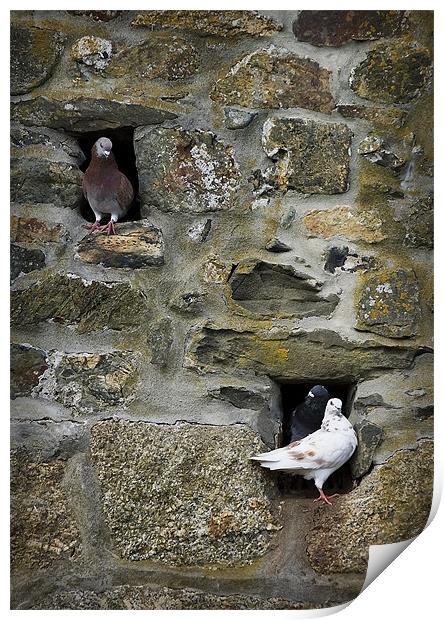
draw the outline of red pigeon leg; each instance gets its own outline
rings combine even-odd
[[[116,233],[113,220],[111,219],[108,224],[99,227],[100,232],[101,231],[104,232],[106,231],[108,235],[115,235]]]
[[[329,500],[335,497],[339,496],[339,494],[337,493],[330,495],[325,495],[322,489],[318,489],[320,493],[319,497],[312,501],[316,502],[322,500],[327,503],[327,504],[332,505],[332,504]]]
[[[101,220],[97,220],[93,223],[90,223],[83,226],[91,232],[93,232],[101,230],[100,221]]]

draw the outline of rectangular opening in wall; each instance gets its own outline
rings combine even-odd
[[[282,431],[276,447],[283,447],[291,443],[291,423],[292,413],[298,405],[303,403],[311,389],[316,385],[321,385],[327,389],[330,398],[338,398],[343,402],[342,412],[348,418],[350,414],[356,388],[356,384],[352,382],[318,380],[314,379],[310,383],[304,382],[287,382],[279,384],[281,395],[281,409]],[[277,482],[280,492],[284,495],[290,495],[305,498],[315,498],[319,495],[312,480],[306,480],[298,475],[279,472]],[[326,494],[341,493],[348,493],[353,489],[353,483],[349,463],[345,463],[342,467],[333,473],[325,483],[323,489]]]
[[[135,197],[126,215],[118,221],[136,221],[141,219],[140,209],[139,188],[139,183],[134,146],[134,127],[119,127],[88,132],[70,132],[72,136],[77,139],[78,143],[84,154],[86,159],[80,167],[81,171],[85,172],[88,167],[91,160],[91,150],[94,144],[99,138],[104,137],[109,138],[112,143],[112,151],[116,160],[117,165],[120,171],[127,176],[133,187]],[[80,212],[83,218],[89,222],[94,222],[94,215],[85,198],[83,198],[80,207]]]

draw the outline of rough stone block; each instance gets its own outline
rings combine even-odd
[[[164,367],[168,364],[171,348],[174,341],[174,334],[172,321],[169,317],[165,317],[152,326],[148,336],[148,340],[151,347],[151,363],[160,367]]]
[[[278,160],[276,167],[277,184],[288,189],[295,189],[304,193],[316,193],[335,194],[347,191],[350,159],[350,151],[352,132],[345,124],[317,122],[300,118],[282,117],[271,117],[264,123],[262,141],[263,147],[266,153],[270,158]]]
[[[379,11],[357,10],[340,11],[330,10],[325,11],[319,10],[302,10],[293,25],[293,31],[298,40],[310,43],[319,46],[340,46],[353,40],[361,41],[393,36],[400,32],[405,11]]]
[[[271,46],[267,49],[259,50],[249,54],[241,59],[227,71],[216,83],[211,94],[213,100],[224,105],[236,105],[253,108],[286,108],[299,107],[326,113],[330,113],[335,105],[330,89],[330,72],[322,67],[316,62],[307,58],[300,57],[286,49]]]
[[[302,317],[311,316],[321,316],[331,314],[339,301],[339,296],[332,294],[325,296],[321,294],[322,283],[307,274],[296,270],[293,266],[263,262],[254,259],[244,261],[237,265],[229,279],[233,300],[239,305],[249,311],[260,315],[277,317],[292,316]]]
[[[11,452],[11,564],[13,572],[45,569],[59,561],[67,562],[77,558],[81,550],[80,535],[63,481],[66,464],[60,460],[48,462],[35,460],[25,449],[21,448]]]
[[[111,128],[146,125],[160,123],[166,120],[175,118],[177,115],[167,103],[155,98],[135,99],[123,98],[116,95],[106,97],[101,93],[83,95],[71,93],[68,103],[65,98],[58,98],[51,96],[38,96],[31,99],[11,103],[11,120],[27,125],[43,125],[51,128],[85,132],[107,130]]]
[[[367,568],[369,546],[395,543],[418,536],[425,526],[429,515],[433,490],[433,443],[429,441],[421,441],[415,450],[401,450],[392,455],[385,464],[375,467],[356,489],[336,501],[329,511],[318,509],[315,526],[307,536],[307,551],[309,559],[314,569],[322,573],[366,572]]]
[[[121,223],[116,226],[117,235],[91,234],[83,238],[77,247],[77,255],[83,262],[102,265],[108,267],[134,269],[141,269],[146,267],[164,264],[164,249],[162,233],[160,229],[146,221],[140,221],[131,223]]]
[[[136,130],[134,138],[140,185],[140,193],[143,201],[157,206],[163,211],[199,213],[227,209],[233,205],[240,179],[239,168],[233,156],[233,149],[224,144],[211,132],[200,130],[189,131],[178,127],[173,128],[141,128]]]
[[[47,243],[57,243],[67,240],[68,234],[66,229],[63,225],[59,224],[52,225],[32,217],[12,216],[10,228],[11,241],[15,242],[36,244]]]
[[[33,325],[46,321],[51,321],[76,326],[78,333],[86,333],[106,329],[119,330],[136,328],[144,325],[147,319],[147,301],[143,294],[126,283],[91,281],[84,280],[78,276],[59,273],[48,277],[23,290],[13,291],[11,295],[11,324],[24,326]]]
[[[11,29],[11,95],[18,95],[27,93],[46,81],[51,75],[60,57],[64,47],[64,37],[59,33],[35,27],[23,27],[12,24]]]
[[[196,369],[199,373],[218,372],[248,371],[282,380],[310,381],[315,377],[322,380],[354,381],[365,376],[374,369],[409,367],[415,355],[415,349],[397,346],[384,346],[374,341],[356,342],[344,339],[336,332],[320,329],[308,332],[283,333],[272,335],[268,332],[253,333],[248,331],[242,332],[210,326],[190,332],[185,348],[184,367]]]
[[[373,457],[375,452],[382,440],[384,432],[382,428],[366,420],[362,420],[354,426],[358,439],[358,446],[350,460],[350,464],[352,476],[355,479],[361,478],[370,468],[373,462]]]
[[[101,38],[93,36],[85,36],[75,42],[71,49],[71,56],[75,62],[80,63],[97,71],[103,71],[109,63],[112,55],[112,45],[111,41]]]
[[[11,344],[10,354],[11,386],[11,397],[14,398],[21,396],[29,396],[34,388],[38,385],[40,378],[49,366],[45,352],[39,349],[27,345]]]
[[[153,585],[148,586],[126,585],[114,587],[98,593],[92,590],[66,590],[45,596],[32,606],[31,609],[112,610],[219,610],[259,610],[274,609],[278,610],[320,607],[319,605],[308,605],[304,603],[276,597],[262,597],[244,594],[217,594],[205,592],[194,588],[172,588]]]
[[[114,54],[107,69],[106,74],[112,77],[120,77],[129,75],[143,79],[156,79],[177,80],[191,77],[198,72],[200,65],[200,57],[195,47],[185,38],[174,34],[162,32],[152,32],[146,40],[136,45],[124,47]]]
[[[307,229],[312,235],[327,238],[327,239],[338,236],[343,237],[351,241],[364,241],[368,243],[376,243],[387,238],[383,231],[383,221],[375,214],[370,212],[357,214],[349,207],[336,207],[331,209],[319,210],[310,211],[303,219],[304,224]]]
[[[82,173],[75,164],[59,161],[42,160],[38,157],[12,157],[11,162],[11,201],[21,203],[49,203],[63,207],[75,208],[79,205],[82,195]]]
[[[42,270],[45,266],[45,255],[40,249],[27,249],[15,244],[11,244],[10,249],[10,277],[13,282],[18,276],[37,270]]]
[[[230,38],[242,35],[259,36],[269,36],[281,30],[283,26],[271,18],[261,15],[255,11],[211,10],[199,10],[185,11],[145,11],[138,14],[132,22],[132,26],[143,26],[152,29],[178,29],[191,30],[202,36],[207,36],[211,35]]]
[[[398,269],[362,275],[357,294],[356,309],[357,315],[356,330],[368,331],[394,338],[401,338],[413,336],[418,333],[418,325],[421,315],[419,300],[419,287],[414,271],[405,269]]]
[[[72,15],[84,17],[88,17],[96,21],[103,22],[107,22],[112,20],[122,13],[122,11],[116,10],[104,10],[100,11],[82,10],[69,10],[68,13]]]
[[[105,354],[81,353],[63,355],[56,353],[52,356],[54,360],[51,372],[39,389],[39,395],[49,399],[53,399],[68,407],[72,407],[83,413],[94,413],[105,408],[114,406],[125,407],[134,397],[139,375],[131,354],[114,352]]]
[[[92,461],[101,485],[104,516],[117,553],[126,560],[154,560],[176,565],[245,565],[261,557],[269,550],[273,531],[279,528],[268,495],[270,490],[264,474],[249,462],[248,457],[263,447],[255,432],[244,426],[214,426],[179,424],[173,426],[123,421],[105,421],[94,425],[91,430],[91,447]]]
[[[361,97],[380,103],[406,103],[417,96],[419,92],[431,75],[431,61],[430,52],[424,47],[409,39],[400,39],[392,42],[381,44],[369,52],[365,60],[353,70],[350,80],[351,88]]]

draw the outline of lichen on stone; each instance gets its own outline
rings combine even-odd
[[[381,43],[368,53],[366,59],[353,70],[350,80],[351,87],[360,97],[381,103],[407,103],[416,97],[431,75],[431,59],[430,52],[423,46],[407,37],[399,39],[389,43]]]
[[[91,454],[93,464],[101,485],[104,516],[112,537],[114,549],[122,558],[134,561],[155,560],[174,565],[221,566],[240,566],[248,564],[264,555],[270,548],[272,533],[280,527],[269,499],[271,488],[262,471],[254,467],[247,457],[263,447],[255,432],[244,426],[208,426],[182,423],[170,426],[120,420],[96,423],[91,430]]]
[[[286,108],[297,107],[310,109],[326,113],[330,113],[334,107],[334,103],[330,88],[330,71],[321,67],[315,61],[301,57],[286,49],[270,46],[269,48],[252,52],[242,58],[220,77],[215,84],[210,97],[218,103],[226,105],[235,105],[254,108]]]

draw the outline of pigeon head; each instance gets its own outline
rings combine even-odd
[[[328,401],[327,404],[325,411],[325,416],[335,416],[339,417],[342,416],[342,402],[341,400],[337,398],[333,398]]]
[[[105,137],[101,137],[95,142],[94,146],[96,153],[99,158],[108,158],[111,152],[112,148],[112,144],[111,140]]]
[[[308,396],[312,398],[329,398],[329,393],[325,387],[321,385],[316,385],[309,391]]]

